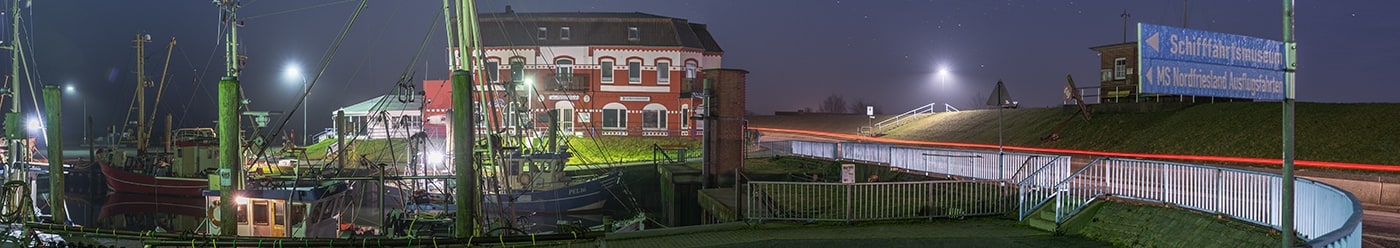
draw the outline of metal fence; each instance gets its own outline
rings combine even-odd
[[[1101,195],[1167,203],[1206,212],[1228,215],[1239,220],[1276,228],[1281,226],[1281,176],[1266,173],[1169,162],[1108,158],[1095,160],[1071,175],[1069,157],[1060,156],[902,147],[887,144],[846,142],[842,143],[791,141],[792,154],[836,160],[857,161],[889,166],[912,171],[1015,183],[1018,190],[1008,197],[1023,218],[1035,209],[1053,200],[1057,222],[1063,222]],[[919,193],[918,186],[857,186],[841,184],[818,184],[794,186],[755,182],[751,184],[750,219],[821,220],[872,220],[946,216],[935,212],[971,209],[966,206],[947,206],[925,205],[924,213],[908,203],[932,199],[934,188]],[[1295,179],[1295,231],[1313,247],[1359,247],[1361,236],[1361,212],[1359,201],[1350,193],[1326,184],[1305,179]],[[900,203],[902,199],[906,208],[877,207]],[[860,203],[830,202],[829,198],[837,198]],[[897,185],[918,183],[882,183],[877,185]],[[815,194],[817,198],[803,198],[803,194]],[[942,183],[978,183],[968,181]]]
[[[1281,227],[1281,177],[1274,174],[1179,163],[1110,158],[1098,160],[1088,165],[1055,186],[1056,222],[1064,222],[1098,197],[1107,195],[1146,201],[1167,203],[1206,212],[1224,214],[1240,220],[1277,228]],[[1325,184],[1305,179],[1297,179],[1295,194],[1295,228],[1301,238],[1309,241],[1308,245],[1316,247],[1360,247],[1360,205],[1350,193]]]
[[[792,154],[804,156],[831,159],[839,159],[837,148],[837,144],[833,143],[823,142],[799,141],[790,141]]]
[[[749,182],[745,217],[750,220],[837,221],[861,221],[938,218],[1006,214],[1014,209],[1016,189],[991,181],[927,181],[923,182],[891,182],[846,184],[836,183],[772,182]]]

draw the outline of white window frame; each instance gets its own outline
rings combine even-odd
[[[537,39],[540,40],[545,40],[547,39],[547,35],[548,29],[547,27],[540,26],[538,27],[537,28]]]
[[[682,104],[680,109],[679,120],[680,129],[689,129],[690,117],[690,113],[691,111],[688,104]]]
[[[566,101],[559,101],[554,104],[554,108],[558,110],[557,121],[559,123],[560,131],[566,134],[574,134],[574,119],[575,110],[572,102]]]
[[[619,103],[609,103],[603,107],[600,111],[602,115],[601,125],[604,130],[627,130],[627,110],[625,106]],[[614,123],[609,123],[609,114],[613,115],[611,119],[612,119]]]
[[[638,27],[634,26],[629,26],[627,32],[629,42],[630,41],[638,41],[640,38],[640,32]]]
[[[641,72],[643,65],[642,60],[638,59],[629,59],[627,63],[628,63],[628,80],[629,84],[641,84],[642,82]]]
[[[556,72],[556,77],[572,77],[573,73],[574,60],[567,58],[560,58],[555,60],[556,69],[555,74]]]
[[[685,64],[685,77],[688,79],[693,79],[697,77],[698,65],[696,62],[691,61],[687,61]]]
[[[614,67],[616,62],[612,59],[604,59],[600,61],[600,79],[601,83],[606,84],[613,84],[615,79],[614,76],[615,72]]]
[[[1126,79],[1127,73],[1127,62],[1126,58],[1121,57],[1114,59],[1114,80],[1122,80]]]
[[[571,36],[571,28],[567,26],[563,26],[565,27],[560,27],[560,40],[570,40]]]
[[[669,73],[670,67],[670,60],[662,60],[656,62],[657,83],[664,85],[670,83],[670,77]]]
[[[484,68],[482,68],[486,73],[488,77],[488,82],[499,82],[499,75],[500,59],[489,59],[483,64]]]
[[[643,130],[663,130],[667,129],[667,116],[669,112],[663,104],[652,103],[645,106],[642,111],[642,126]],[[653,116],[654,120],[648,120],[649,115]]]

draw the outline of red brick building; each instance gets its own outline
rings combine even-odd
[[[697,123],[689,118],[700,107],[701,99],[691,97],[702,90],[702,70],[721,66],[723,52],[703,24],[691,23],[687,20],[642,13],[507,13],[479,14],[481,38],[485,52],[482,74],[491,85],[519,85],[519,94],[536,115],[552,109],[560,110],[558,122],[564,132],[584,136],[698,136]],[[450,89],[446,81],[425,81],[425,128],[429,135],[442,136],[450,101]],[[536,129],[543,130],[550,124],[543,118],[534,118]]]

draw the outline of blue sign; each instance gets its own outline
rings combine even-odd
[[[1282,42],[1246,36],[1140,23],[1138,33],[1139,69],[1139,91],[1145,93],[1226,97],[1270,100],[1283,99],[1283,88],[1285,61],[1284,46]]]
[[[1140,92],[1177,95],[1225,97],[1267,100],[1274,100],[1283,99],[1284,72],[1280,71],[1241,67],[1234,67],[1221,65],[1193,63],[1158,59],[1141,59],[1139,66],[1141,71],[1139,84]]]

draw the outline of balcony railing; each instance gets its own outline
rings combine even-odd
[[[685,78],[681,80],[681,87],[679,93],[679,97],[683,98],[696,97],[703,93],[704,88],[703,82],[703,78]]]
[[[553,81],[551,82],[541,83],[541,89],[549,91],[567,91],[576,92],[589,91],[591,87],[592,77],[594,75],[589,74],[575,73],[552,73],[541,78],[547,81]]]

